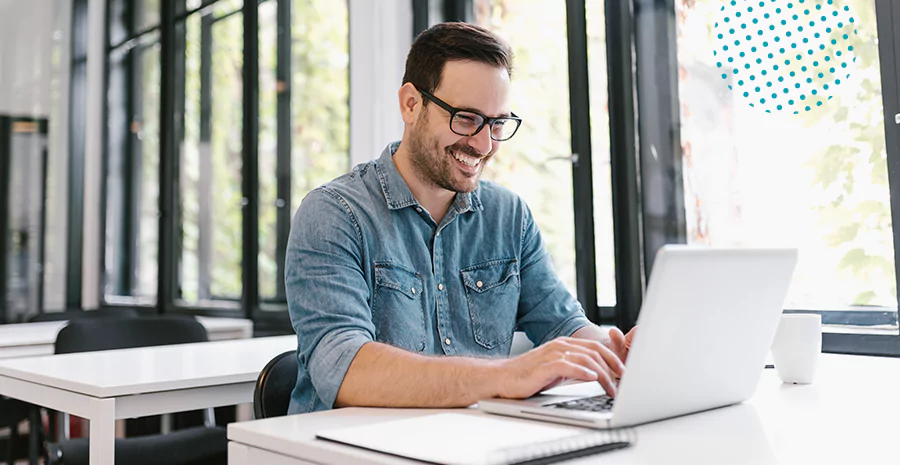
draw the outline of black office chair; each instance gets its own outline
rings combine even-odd
[[[30,428],[29,435],[29,446],[28,455],[30,464],[37,465],[37,458],[40,453],[40,444],[45,440],[43,426],[40,421],[41,417],[41,409],[37,406],[17,400],[0,397],[0,428],[9,427],[11,432],[6,450],[6,461],[12,463],[17,457],[16,445],[18,441],[18,424],[27,419],[36,424],[36,428]],[[135,318],[139,316],[138,310],[131,308],[118,308],[116,309],[100,309],[87,311],[81,310],[69,310],[60,312],[40,313],[33,316],[27,321],[31,322],[45,322],[71,320],[86,318]],[[48,410],[50,437],[56,428],[56,413]]]
[[[155,346],[187,343],[208,342],[208,335],[204,326],[192,318],[173,318],[156,316],[121,319],[89,318],[73,320],[58,333],[55,345],[55,354],[61,354]]]
[[[289,351],[278,355],[269,362],[260,373],[254,391],[254,414],[257,419],[275,417],[287,415],[291,394],[297,381],[298,371],[298,363],[296,351]]]
[[[58,333],[54,351],[58,354],[200,342],[206,342],[208,337],[205,327],[193,318],[173,317],[141,317],[122,319],[110,319],[94,318],[73,320]],[[184,429],[165,434],[151,434],[140,437],[117,439],[115,447],[115,459],[118,463],[159,465],[172,463],[196,465],[225,464],[227,456],[227,442],[225,428],[212,427],[215,421],[208,419],[206,427]],[[89,439],[82,438],[47,445],[47,463],[69,465],[88,464]]]
[[[89,311],[79,310],[69,310],[60,312],[40,313],[33,316],[29,319],[29,322],[44,322],[55,321],[72,320],[80,318],[135,318],[140,316],[139,312],[133,308],[120,308],[110,309],[106,309],[88,310]]]

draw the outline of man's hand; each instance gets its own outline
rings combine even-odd
[[[627,335],[623,334],[622,331],[614,327],[609,332],[609,341],[607,345],[620,360],[626,361],[630,347],[636,331],[637,327],[632,328]]]
[[[500,398],[526,398],[555,385],[565,379],[574,379],[584,381],[598,381],[610,396],[616,396],[616,386],[614,379],[621,377],[624,371],[624,365],[612,350],[599,342],[595,341],[569,337],[560,337],[518,356],[501,362],[501,370],[502,376]]]

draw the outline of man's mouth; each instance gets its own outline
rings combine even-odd
[[[482,160],[481,158],[473,157],[470,156],[458,151],[452,151],[451,149],[450,153],[464,168],[468,168],[467,172],[474,170],[478,168]]]

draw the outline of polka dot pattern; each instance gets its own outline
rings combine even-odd
[[[832,98],[831,92],[849,79],[856,59],[850,39],[857,34],[855,17],[845,0],[724,0],[714,25],[715,49],[713,53],[717,68],[726,84],[751,106],[770,112],[789,112],[796,114],[818,108]]]

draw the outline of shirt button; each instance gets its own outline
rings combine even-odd
[[[416,292],[416,289],[415,288],[411,288],[412,295],[413,294],[417,293]]]
[[[418,213],[421,213],[422,211],[423,210],[419,207],[417,207],[416,210]]]
[[[482,288],[483,287],[483,283],[482,281],[478,281],[477,280],[476,285],[478,288]]]
[[[444,340],[446,341],[444,341],[446,345],[450,345],[451,343],[450,339],[448,338],[446,339]]]
[[[437,238],[438,237],[440,236],[440,232],[438,231],[436,234]]]
[[[441,284],[438,285],[438,290],[443,290],[443,285]]]

